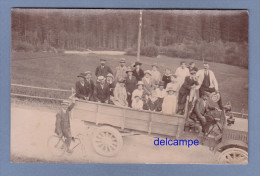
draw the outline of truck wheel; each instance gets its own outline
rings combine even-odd
[[[99,154],[103,156],[107,156],[108,157],[116,155],[120,150],[123,144],[123,142],[121,134],[114,128],[107,126],[102,126],[104,127],[100,127],[95,130],[92,137],[92,144],[95,151]]]
[[[220,153],[218,160],[220,164],[247,164],[248,162],[248,152],[245,151],[245,150],[238,148],[230,148],[228,149],[227,149]]]

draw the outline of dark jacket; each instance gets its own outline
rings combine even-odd
[[[85,97],[88,97],[89,93],[87,89],[86,90],[86,85],[84,81],[84,86],[81,86],[83,85],[79,82],[81,81],[77,81],[75,86],[76,92],[76,96],[75,94],[76,97],[81,99],[85,99]]]
[[[164,83],[164,88],[166,88],[166,87],[169,82],[171,82],[171,80],[170,76],[163,75],[162,80]]]
[[[197,101],[196,99],[195,106],[191,115],[193,118],[198,117],[200,119],[204,118],[203,117],[208,111],[213,110],[216,108],[212,106],[208,103],[208,102],[207,100],[204,107],[204,100],[201,98],[200,97]]]
[[[101,65],[97,67],[95,73],[96,77],[101,76],[102,76],[106,77],[108,74],[109,73],[113,74],[113,73],[110,67],[106,65],[105,64],[103,69],[101,66]]]
[[[137,80],[135,76],[132,76],[131,81],[128,75],[126,78],[125,87],[126,87],[126,91],[132,94],[132,93],[136,88]]]
[[[70,112],[73,108],[75,104],[74,103],[70,105],[67,109],[65,113],[61,110],[56,114],[55,132],[58,135],[62,133],[65,137],[69,132],[70,134]]]
[[[108,85],[106,84],[104,84],[103,90],[100,84],[97,84],[94,89],[94,93],[95,101],[100,101],[101,103],[105,103],[106,99],[107,100],[109,101],[110,97],[110,90]]]
[[[133,76],[135,76],[137,80],[137,81],[141,81],[144,76],[144,71],[141,69],[140,68],[138,73],[136,70],[137,69],[134,69],[133,74]]]
[[[94,86],[94,84],[93,80],[91,80],[89,81],[85,80],[85,87],[88,93],[89,100],[90,99],[94,98],[93,97],[95,84]]]
[[[190,76],[187,76],[185,79],[184,83],[183,84],[180,89],[179,93],[182,94],[189,94],[190,92],[191,86],[200,84],[197,82],[199,81],[196,81],[190,78]]]

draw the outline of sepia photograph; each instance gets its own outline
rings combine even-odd
[[[107,163],[130,164],[248,164],[248,10],[228,10],[124,9],[45,9],[13,8],[11,12],[11,100],[10,161],[14,163]]]

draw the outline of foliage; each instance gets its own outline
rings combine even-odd
[[[140,53],[140,54],[144,56],[153,57],[157,57],[159,52],[158,47],[154,45],[149,45],[145,47],[142,47]]]

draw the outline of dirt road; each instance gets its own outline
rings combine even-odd
[[[189,148],[185,147],[177,147],[153,146],[154,138],[146,136],[129,136],[124,138],[124,144],[120,152],[115,157],[103,157],[95,153],[90,142],[90,136],[86,136],[85,149],[85,154],[82,153],[81,147],[77,147],[72,154],[65,154],[65,156],[59,157],[53,157],[48,151],[46,146],[48,138],[54,133],[55,115],[55,111],[47,110],[37,110],[30,107],[22,107],[15,105],[11,105],[11,155],[20,158],[19,162],[27,161],[26,158],[34,158],[28,162],[37,160],[51,162],[62,162],[85,163],[176,163],[180,164],[189,163],[204,163],[211,164],[216,163],[213,152],[209,151],[208,147],[202,146],[194,146]],[[85,129],[83,123],[73,120],[71,128],[83,133]],[[73,130],[72,129],[72,133],[78,133]],[[76,126],[78,128],[72,128]]]

